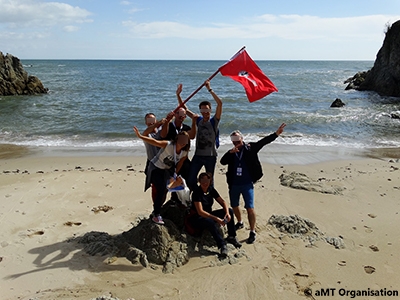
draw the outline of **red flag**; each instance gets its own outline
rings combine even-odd
[[[264,97],[273,92],[277,92],[278,90],[275,86],[251,58],[245,50],[241,50],[229,61],[218,69],[223,76],[227,76],[238,82],[242,84],[246,92],[248,100],[252,102],[259,100]]]

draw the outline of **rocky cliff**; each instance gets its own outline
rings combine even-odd
[[[345,81],[345,83],[349,83],[346,89],[354,89],[362,91],[369,90],[374,91],[383,96],[387,96],[400,97],[400,20],[388,27],[383,44],[377,55],[374,65],[371,70],[364,72],[359,72],[353,77]]]
[[[30,75],[24,70],[22,65],[19,59],[10,54],[4,55],[0,50],[0,96],[17,95],[30,95],[43,93],[47,93],[48,89],[44,87],[41,81],[35,76]]]

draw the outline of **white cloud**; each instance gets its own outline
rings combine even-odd
[[[218,38],[230,38],[244,36],[246,33],[243,28],[232,25],[225,24],[219,25],[214,25],[214,27],[196,27],[176,22],[161,22],[139,23],[131,21],[126,21],[122,24],[127,27],[128,27],[133,37],[146,38],[169,38],[173,37],[195,39]]]
[[[232,38],[251,39],[275,37],[292,40],[317,39],[325,39],[330,40],[360,37],[367,39],[376,38],[377,34],[382,37],[386,23],[398,20],[400,16],[378,15],[374,15],[357,17],[335,18],[324,18],[315,16],[303,15],[267,15],[256,16],[254,19],[248,19],[246,23],[236,24],[213,24],[207,27],[196,27],[185,24],[174,22],[157,22],[139,23],[131,21],[123,22],[123,25],[128,27],[132,37],[139,38],[169,38],[173,37],[195,39],[203,39],[207,38],[222,39]]]
[[[132,14],[145,10],[143,9],[136,8],[133,8],[129,9],[128,13],[131,14]]]
[[[3,41],[11,40],[15,42],[16,41],[21,41],[25,42],[28,40],[32,40],[37,41],[37,40],[49,37],[48,33],[44,31],[40,32],[31,32],[27,33],[19,32],[14,32],[6,31],[4,32],[0,32],[0,40]]]
[[[51,26],[56,24],[91,22],[88,18],[91,14],[89,11],[78,7],[74,7],[68,4],[57,2],[42,2],[35,0],[0,0],[0,23],[6,24],[12,28],[18,27],[39,26]]]
[[[70,25],[66,25],[68,26],[64,26],[64,31],[69,32],[74,32],[79,30],[79,27]]]
[[[144,10],[145,9],[140,9],[136,7],[133,7],[132,6],[132,3],[129,1],[121,1],[120,4],[124,6],[128,6],[132,7],[132,8],[131,8],[127,10],[128,14],[133,14]]]

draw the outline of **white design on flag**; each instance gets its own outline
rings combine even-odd
[[[249,75],[247,71],[240,71],[238,75],[239,76],[244,77],[248,80],[253,83],[254,86],[257,86],[257,82],[254,80],[248,77]]]

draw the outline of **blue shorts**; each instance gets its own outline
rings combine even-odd
[[[240,206],[239,205],[240,195],[242,195],[244,200],[245,206],[243,206],[247,209],[248,208],[254,208],[254,186],[251,182],[250,184],[240,185],[231,185],[229,189],[229,191],[230,203],[232,208]]]

